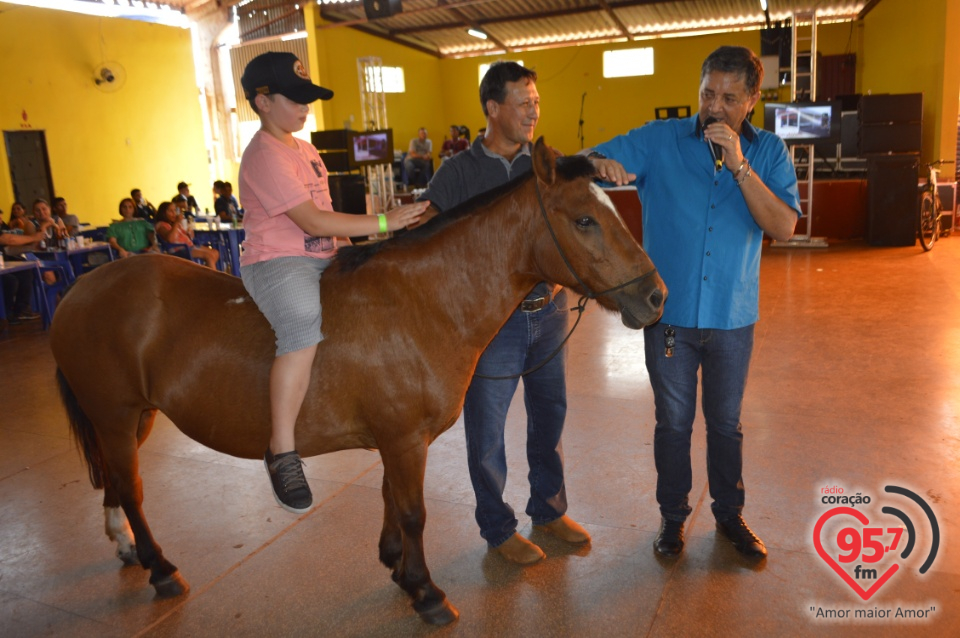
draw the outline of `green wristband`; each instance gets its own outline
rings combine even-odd
[[[387,219],[385,214],[378,214],[379,226],[379,233],[388,233],[388,224]]]

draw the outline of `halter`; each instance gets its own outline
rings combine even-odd
[[[656,267],[626,282],[599,292],[593,292],[589,286],[580,278],[565,254],[547,215],[539,186],[539,178],[534,174],[534,181],[538,204],[543,219],[549,231],[551,238],[563,261],[579,285],[586,291],[578,300],[576,307],[569,309],[579,312],[573,326],[556,349],[542,361],[534,366],[515,375],[493,376],[474,374],[474,377],[490,380],[505,380],[519,378],[527,374],[537,371],[554,358],[563,348],[579,324],[588,301],[621,289],[625,287],[644,280],[657,272]]]

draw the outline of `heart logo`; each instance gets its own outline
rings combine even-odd
[[[835,516],[842,515],[849,515],[861,522],[863,526],[869,525],[869,520],[865,514],[853,508],[847,507],[836,507],[823,514],[817,522],[814,531],[814,545],[818,554],[843,580],[847,585],[865,601],[869,600],[899,569],[899,564],[895,563],[888,568],[873,584],[869,589],[865,590],[826,552],[821,541],[821,531],[827,521]]]

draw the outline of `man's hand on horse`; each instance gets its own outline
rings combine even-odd
[[[386,213],[388,224],[388,230],[395,231],[407,227],[417,222],[431,203],[425,200],[396,208]]]

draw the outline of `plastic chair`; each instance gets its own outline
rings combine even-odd
[[[203,259],[192,257],[189,244],[183,243],[173,243],[164,241],[158,237],[158,245],[163,253],[176,256],[190,260],[201,265],[205,264]]]
[[[71,283],[66,270],[56,262],[42,260],[32,253],[24,253],[25,260],[38,262],[40,266],[40,275],[37,279],[35,290],[38,297],[36,301],[40,311],[43,329],[49,329],[58,301]],[[48,272],[56,274],[56,280],[52,283],[48,283],[43,275]]]

